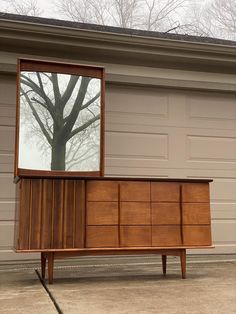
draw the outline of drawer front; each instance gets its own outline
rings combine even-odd
[[[152,246],[158,246],[162,247],[167,246],[180,246],[182,245],[181,236],[181,227],[179,226],[153,226],[152,229]]]
[[[208,245],[212,245],[211,236],[211,230],[210,225],[201,226],[197,225],[193,225],[189,226],[188,225],[184,225],[183,228],[183,233],[184,245],[189,245],[198,246],[203,245],[201,246]]]
[[[90,248],[109,247],[117,247],[119,246],[118,227],[119,226],[87,226],[86,231],[86,247]]]
[[[120,246],[123,247],[150,247],[151,245],[151,227],[149,226],[121,226],[120,229],[120,239],[121,241]]]
[[[186,184],[182,184],[182,202],[203,202],[208,203],[210,202],[209,191],[209,184],[207,183],[193,183],[195,184],[189,183],[184,183]]]
[[[146,201],[146,202],[150,201],[150,182],[141,182],[133,181],[131,182],[120,182],[120,200],[123,201]]]
[[[121,202],[120,207],[120,224],[123,225],[150,225],[151,223],[151,217],[150,202]]]
[[[86,224],[89,225],[118,225],[118,202],[87,202],[87,215]]]
[[[179,224],[181,223],[180,204],[178,203],[152,203],[152,225],[160,225]]]
[[[191,224],[195,225],[200,224],[210,224],[211,220],[210,219],[210,207],[209,203],[183,203],[183,224],[187,224],[191,225]]]
[[[86,192],[87,201],[118,201],[118,182],[114,181],[87,181],[87,194]]]
[[[156,202],[179,202],[180,198],[180,185],[179,183],[159,182],[151,182],[151,201]]]

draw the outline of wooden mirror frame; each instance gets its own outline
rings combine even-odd
[[[16,117],[16,126],[15,149],[15,158],[14,173],[15,179],[22,177],[83,177],[103,176],[104,174],[104,117],[105,107],[104,103],[105,97],[105,72],[103,67],[92,66],[88,65],[80,65],[76,64],[55,62],[41,60],[27,59],[23,59],[21,58],[17,60],[17,94]],[[18,167],[19,161],[19,145],[20,123],[20,81],[21,71],[38,72],[45,72],[65,74],[76,75],[81,75],[83,76],[101,79],[101,87],[100,106],[101,104],[100,113],[100,161],[99,163],[100,167],[99,171],[81,171],[47,170],[25,169]]]

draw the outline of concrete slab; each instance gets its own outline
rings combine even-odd
[[[167,269],[167,276],[163,279],[160,256],[138,256],[126,257],[122,256],[86,257],[75,259],[60,260],[55,262],[55,276],[54,285],[46,285],[61,310],[58,312],[48,294],[39,281],[34,269],[39,268],[39,264],[34,261],[26,263],[17,264],[10,262],[6,264],[0,264],[0,314],[7,314],[52,314],[56,313],[71,314],[150,314],[190,314],[236,314],[236,255],[216,256],[208,256],[188,256],[187,271],[187,279],[182,281],[179,260],[175,257],[170,257]]]
[[[48,314],[53,314],[57,313],[54,306],[45,290],[41,284],[34,270],[34,269],[25,268],[11,265],[6,267],[0,266],[0,314],[41,314],[43,313]]]
[[[63,313],[102,314],[138,314],[158,313],[163,314],[182,314],[186,313],[207,314],[236,314],[236,261],[205,261],[201,259],[195,262],[193,260],[188,263],[187,270],[187,279],[182,281],[180,273],[180,266],[174,259],[170,259],[167,276],[163,279],[161,268],[161,264],[155,259],[148,260],[128,258],[125,260],[119,259],[116,264],[114,259],[112,258],[111,262],[91,264],[86,265],[83,263],[79,266],[73,265],[69,267],[60,267],[55,270],[55,280],[53,285],[47,285],[50,291],[56,300]]]

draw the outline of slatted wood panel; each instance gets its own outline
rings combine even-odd
[[[84,181],[52,179],[21,179],[20,183],[20,198],[19,219],[19,232],[16,243],[16,249],[21,250],[54,249],[67,249],[84,247],[84,232],[85,212],[84,185]]]

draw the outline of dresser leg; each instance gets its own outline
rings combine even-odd
[[[163,274],[165,277],[166,273],[166,266],[167,256],[166,255],[162,255],[162,264]]]
[[[53,277],[54,261],[54,254],[55,253],[52,252],[48,253],[48,280],[49,284],[52,284],[53,282]]]
[[[182,279],[185,279],[186,277],[186,249],[182,249],[180,253],[181,267],[182,275]]]
[[[41,273],[42,279],[45,279],[45,275],[46,263],[46,257],[44,253],[42,251],[41,254]]]

